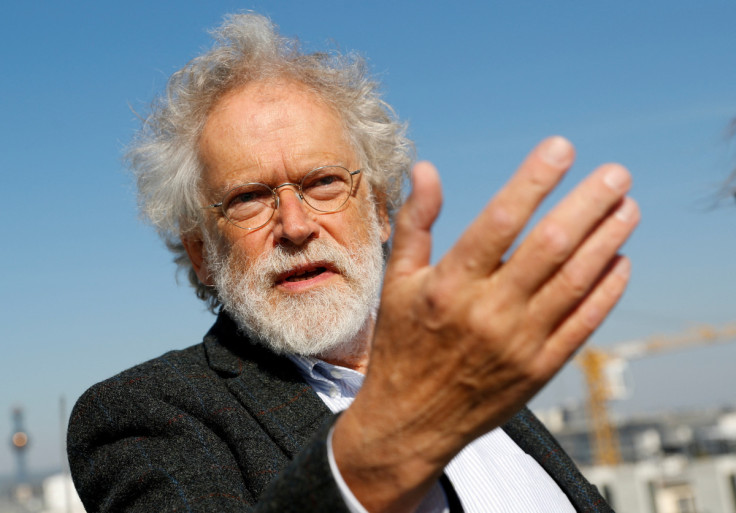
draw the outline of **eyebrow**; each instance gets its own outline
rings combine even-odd
[[[262,179],[228,181],[223,185],[215,189],[211,189],[214,194],[220,199],[231,190],[242,185],[252,183],[260,183],[271,187],[267,181]],[[329,166],[339,166],[351,171],[347,164],[343,161],[314,165],[305,170],[300,172],[300,176],[296,180],[296,182],[280,182],[283,183],[299,183],[304,176],[316,169]]]

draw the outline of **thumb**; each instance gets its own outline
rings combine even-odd
[[[412,170],[412,191],[397,216],[395,226],[395,233],[393,241],[393,247],[386,271],[387,276],[411,274],[420,268],[429,265],[431,253],[431,228],[440,212],[442,201],[442,191],[439,175],[435,167],[430,162],[418,162]]]

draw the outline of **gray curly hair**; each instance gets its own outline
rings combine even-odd
[[[180,238],[201,228],[203,222],[199,187],[203,167],[198,154],[198,141],[210,110],[224,94],[251,82],[277,78],[288,78],[304,85],[339,113],[373,195],[385,204],[391,219],[402,202],[402,188],[413,159],[413,146],[406,136],[406,125],[398,121],[393,109],[380,98],[377,82],[370,77],[364,59],[352,54],[328,53],[300,53],[298,41],[281,37],[268,18],[252,13],[227,16],[221,26],[213,32],[216,44],[208,52],[194,59],[170,77],[165,93],[155,100],[126,154],[126,161],[136,176],[141,213],[151,222],[174,255],[179,270],[185,271],[199,298],[205,300],[213,311],[219,303],[216,291],[200,282],[191,264]]]

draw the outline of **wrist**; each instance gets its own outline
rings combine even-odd
[[[414,511],[441,473],[449,459],[434,457],[432,451],[422,449],[425,445],[421,438],[411,434],[374,412],[366,418],[362,415],[361,404],[355,404],[341,414],[334,427],[332,438],[332,450],[340,475],[356,499],[371,513],[393,513]]]

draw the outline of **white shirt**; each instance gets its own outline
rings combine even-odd
[[[497,428],[476,440],[460,452],[446,467],[445,471],[467,513],[516,512],[533,513],[562,512],[575,512],[574,508],[560,488],[537,462],[521,450],[511,438],[501,429]],[[364,376],[358,372],[348,368],[334,365],[309,357],[291,356],[291,360],[297,365],[301,374],[334,414],[348,408],[362,384]],[[442,487],[436,482],[415,513],[448,513],[449,509]],[[330,433],[328,448],[331,469],[350,511],[354,513],[368,513],[353,495],[342,478],[333,456]]]

